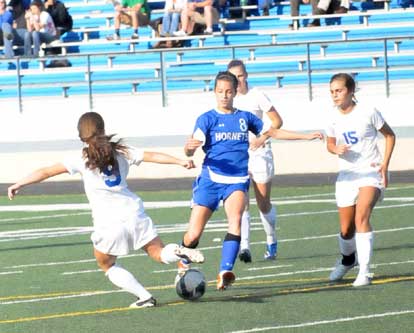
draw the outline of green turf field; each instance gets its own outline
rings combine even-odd
[[[238,279],[232,288],[224,292],[215,291],[215,282],[220,256],[221,241],[226,231],[222,208],[214,215],[199,245],[206,257],[206,262],[198,267],[204,272],[209,283],[206,293],[198,302],[187,302],[179,299],[174,288],[175,267],[153,262],[140,251],[119,259],[119,263],[131,271],[157,297],[159,308],[131,310],[127,306],[135,300],[131,295],[114,288],[95,264],[89,239],[91,224],[89,210],[67,205],[85,203],[85,197],[80,195],[60,196],[20,196],[11,202],[0,196],[0,332],[48,333],[75,332],[277,332],[413,332],[414,318],[414,186],[410,184],[393,184],[387,191],[385,200],[375,208],[372,221],[375,229],[375,239],[373,264],[374,280],[371,286],[359,288],[350,286],[357,272],[353,269],[342,283],[330,284],[327,278],[338,256],[337,238],[338,224],[332,186],[296,187],[273,188],[273,199],[278,205],[278,224],[279,254],[276,261],[263,261],[264,236],[255,205],[252,205],[252,244],[253,262],[249,264],[237,262],[234,270]],[[189,192],[142,192],[147,212],[157,224],[159,232],[165,242],[180,242],[190,212],[188,208]],[[172,208],[159,208],[159,200],[166,204],[171,201]]]

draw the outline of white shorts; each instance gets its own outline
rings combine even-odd
[[[248,167],[251,177],[256,183],[263,184],[267,183],[273,178],[274,174],[274,162],[272,150],[267,147],[265,148],[260,148],[255,151],[249,150],[249,160]]]
[[[380,202],[383,198],[385,189],[382,182],[382,176],[377,170],[363,173],[339,173],[336,183],[336,189],[335,193],[336,201],[338,207],[348,207],[352,206],[356,204],[358,197],[360,187],[375,187],[381,190],[381,194],[379,200]]]
[[[120,221],[116,224],[105,226],[100,226],[92,233],[91,238],[94,248],[103,253],[116,256],[124,255],[128,254],[130,250],[138,250],[147,244],[157,236],[157,232],[151,218],[145,214],[142,214],[135,219],[126,221]]]

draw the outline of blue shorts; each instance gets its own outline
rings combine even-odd
[[[192,200],[193,204],[195,204],[207,207],[213,211],[217,210],[219,206],[221,200],[225,201],[233,192],[237,191],[241,191],[247,193],[249,189],[250,182],[248,179],[245,183],[229,184],[223,184],[214,182],[207,178],[203,177],[197,177],[193,184],[193,196]]]

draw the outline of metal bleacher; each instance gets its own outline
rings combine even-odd
[[[283,2],[275,3],[268,16],[253,15],[238,19],[222,18],[213,35],[201,35],[181,37],[185,47],[165,49],[155,49],[154,44],[167,38],[157,38],[150,27],[140,28],[140,39],[130,41],[131,29],[126,27],[121,29],[122,41],[106,41],[106,35],[113,33],[113,5],[99,0],[84,2],[65,0],[74,20],[74,29],[46,48],[52,47],[61,49],[61,55],[33,58],[0,59],[0,98],[24,98],[32,96],[43,96],[88,94],[90,98],[95,94],[122,93],[129,92],[137,94],[152,91],[162,91],[163,95],[172,90],[209,90],[217,70],[223,70],[230,59],[239,58],[246,61],[250,79],[255,85],[264,86],[269,85],[279,87],[295,84],[310,84],[327,81],[333,72],[346,71],[358,75],[358,80],[379,81],[386,79],[386,86],[393,80],[414,79],[414,8],[399,9],[395,0],[388,2],[385,9],[373,3],[354,2],[350,13],[322,17],[322,26],[317,28],[303,27],[305,22],[318,17],[310,15],[310,6],[301,5],[302,17],[291,17],[289,3]],[[46,68],[51,59],[68,59],[72,66],[61,68]],[[152,19],[161,16],[163,3],[152,1]],[[300,29],[291,30],[287,26],[294,18],[300,21]],[[7,70],[9,62],[16,63],[16,69]],[[245,9],[254,10],[255,6],[249,6]]]

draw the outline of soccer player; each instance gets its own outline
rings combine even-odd
[[[130,250],[135,250],[142,248],[153,259],[162,263],[172,263],[184,258],[191,262],[203,262],[204,258],[200,251],[181,247],[176,244],[164,245],[160,238],[150,217],[145,213],[142,200],[134,193],[128,189],[126,179],[130,165],[138,165],[143,161],[164,164],[177,164],[189,169],[194,168],[193,160],[182,160],[166,154],[139,150],[133,147],[122,144],[121,140],[114,141],[113,135],[106,135],[104,121],[98,113],[88,112],[81,116],[78,123],[79,138],[85,145],[80,154],[48,167],[38,169],[8,188],[8,196],[10,200],[14,198],[18,191],[27,185],[40,182],[54,176],[65,173],[73,174],[80,173],[83,179],[86,194],[91,205],[94,228],[91,238],[94,248],[94,254],[98,265],[113,284],[136,296],[137,300],[129,306],[135,308],[151,307],[155,306],[156,302],[152,295],[141,285],[129,271],[116,264],[117,256],[128,254]]]
[[[333,281],[341,280],[350,269],[359,263],[359,272],[353,284],[354,287],[364,286],[371,283],[370,264],[373,248],[373,235],[370,217],[375,204],[382,198],[384,190],[388,184],[388,169],[395,142],[395,137],[394,133],[379,111],[372,107],[358,103],[355,98],[355,81],[349,74],[340,73],[333,76],[330,81],[330,92],[335,108],[326,130],[327,140],[327,150],[331,153],[339,156],[339,172],[336,183],[336,200],[338,208],[340,226],[339,243],[339,249],[342,257],[337,263],[329,278]],[[382,157],[377,143],[378,131],[384,136],[385,140],[384,156]]]
[[[277,239],[275,230],[277,222],[277,214],[276,207],[272,205],[270,198],[271,193],[272,179],[274,175],[274,159],[272,151],[271,143],[268,139],[265,144],[255,150],[249,148],[249,158],[248,169],[253,186],[261,220],[266,236],[266,249],[264,255],[264,260],[275,260],[277,253]],[[249,86],[247,81],[248,75],[244,63],[240,60],[231,60],[227,67],[229,71],[237,77],[238,81],[237,95],[234,99],[234,106],[241,110],[250,111],[262,120],[269,120],[270,124],[273,129],[278,129],[283,125],[283,120],[269,99],[262,91],[257,88]],[[249,200],[247,200],[245,212],[243,212],[241,226],[241,238],[239,258],[242,261],[247,263],[252,261],[250,249],[250,223]],[[277,138],[290,140],[303,139],[314,139],[314,137],[295,132],[284,130],[279,132],[283,132],[285,136]],[[252,143],[255,138],[251,138]],[[265,113],[265,119],[263,119]]]
[[[183,238],[182,245],[189,248],[196,248],[205,226],[214,211],[218,208],[220,201],[224,201],[224,208],[228,222],[228,230],[223,242],[221,260],[217,282],[217,290],[223,290],[230,286],[235,280],[235,276],[232,271],[240,246],[240,227],[242,215],[245,209],[246,195],[249,185],[248,165],[249,131],[256,135],[262,133],[253,144],[254,147],[262,146],[270,136],[278,138],[290,135],[282,131],[278,132],[270,128],[263,133],[263,122],[251,112],[239,110],[233,107],[233,100],[237,93],[238,79],[229,72],[220,72],[216,77],[214,90],[216,99],[217,107],[199,116],[196,122],[192,136],[186,142],[184,149],[186,156],[192,156],[198,148],[202,147],[205,154],[201,173],[194,182],[193,187],[192,210],[188,228]],[[179,263],[178,279],[189,267],[189,263],[182,259]],[[311,137],[320,137],[320,132],[307,135]]]

